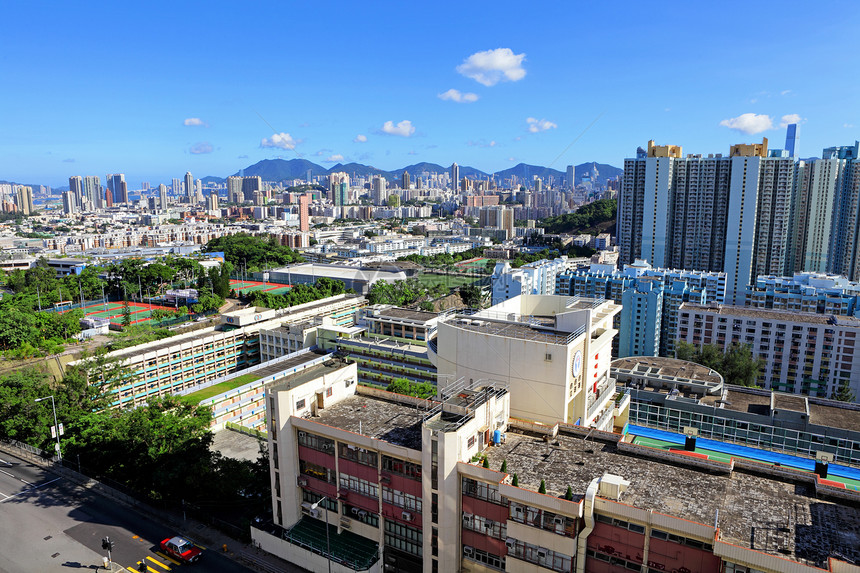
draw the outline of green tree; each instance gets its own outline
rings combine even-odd
[[[459,293],[463,302],[467,307],[474,308],[480,308],[481,305],[482,295],[481,287],[475,284],[470,285],[464,285],[459,288]]]
[[[840,401],[847,402],[853,402],[856,400],[856,396],[854,392],[851,388],[850,379],[843,379],[840,383],[836,391],[833,396],[833,399]]]
[[[515,487],[518,487],[519,482],[517,473],[514,473],[513,475],[511,484]]]
[[[545,481],[542,478],[539,488],[538,493],[542,494],[546,494],[547,493]]]
[[[490,465],[487,457],[484,457],[482,467],[489,469]]]
[[[571,486],[568,486],[564,496],[565,501],[566,500],[572,500],[573,498],[573,492]]]
[[[500,468],[500,472],[505,473],[507,473],[507,462],[504,458]]]
[[[123,304],[122,313],[122,326],[126,327],[130,326],[132,322],[131,318],[131,314],[130,305],[128,300],[124,300]]]

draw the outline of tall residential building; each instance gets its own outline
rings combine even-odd
[[[171,194],[175,197],[181,196],[182,192],[182,184],[181,180],[177,178],[173,178],[172,181]]]
[[[492,228],[505,230],[507,239],[514,237],[514,213],[512,208],[503,206],[495,205],[494,206],[482,207],[478,212],[478,223],[481,228]]]
[[[71,191],[63,192],[62,195],[63,213],[66,215],[74,214],[77,210],[76,201],[74,193],[70,190]]]
[[[16,193],[16,204],[19,211],[25,215],[32,215],[35,211],[33,200],[33,195],[31,186],[17,186]]]
[[[451,185],[452,190],[455,192],[459,191],[458,186],[459,188],[460,177],[459,172],[460,174],[458,163],[453,163],[450,169]]]
[[[206,205],[208,211],[214,211],[219,209],[219,199],[217,193],[213,192],[208,196],[206,198]]]
[[[769,276],[759,276],[749,288],[747,295],[747,305],[755,308],[817,313],[826,315],[849,316],[860,318],[860,283],[850,281],[843,276],[804,272],[795,274],[791,277]]]
[[[242,185],[243,201],[253,201],[254,195],[255,192],[263,190],[262,180],[260,176],[244,176],[242,179]]]
[[[650,140],[647,151],[640,148],[635,159],[625,159],[625,175],[619,200],[618,233],[622,264],[628,264],[639,258],[647,259],[656,266],[711,271],[723,271],[727,274],[728,300],[742,303],[745,288],[758,273],[785,272],[789,263],[792,197],[794,190],[794,160],[781,151],[769,152],[766,139],[760,144],[732,146],[728,156],[683,155],[680,146],[657,146]]]
[[[573,262],[565,256],[550,260],[544,259],[526,264],[514,270],[508,262],[497,262],[491,277],[491,301],[494,306],[522,294],[551,295],[556,294],[557,276],[569,271]]]
[[[374,175],[372,181],[371,192],[373,205],[385,205],[387,201],[386,188],[387,182],[385,178],[379,175]]]
[[[83,187],[83,195],[87,203],[87,209],[91,211],[102,208],[104,203],[102,189],[100,182],[100,178],[97,176],[85,176],[82,181]]]
[[[229,176],[227,179],[227,194],[228,202],[235,203],[242,203],[244,200],[244,196],[242,190],[242,177],[236,176]]]
[[[191,172],[186,172],[184,179],[184,185],[185,193],[186,197],[191,198],[195,198],[195,188],[193,174],[192,176]]]
[[[300,195],[298,199],[299,211],[299,230],[302,232],[309,232],[310,228],[309,209],[310,208],[311,196],[305,193]]]
[[[410,175],[408,171],[404,171],[401,177],[401,188],[407,191],[410,187]]]
[[[159,184],[158,190],[159,194],[159,208],[162,210],[166,210],[168,206],[168,196],[167,187],[163,184]]]
[[[108,174],[106,177],[106,182],[108,190],[111,194],[114,203],[129,203],[127,184],[124,178],[124,174]]]
[[[575,178],[575,167],[572,165],[568,165],[566,169],[566,184],[569,189],[573,189],[576,187]]]
[[[598,260],[590,265],[559,274],[556,279],[555,295],[580,296],[609,299],[623,306],[614,326],[622,333],[614,350],[615,356],[622,356],[622,339],[629,352],[654,351],[653,355],[674,356],[679,307],[685,302],[705,303],[709,302],[724,303],[726,291],[726,274],[721,272],[697,271],[687,271],[672,269],[653,268],[645,261],[638,261],[618,271],[613,264],[602,263]],[[662,301],[661,306],[647,297],[656,297],[659,290]],[[639,284],[660,282],[660,287],[654,285],[640,288]],[[625,295],[628,291],[630,299],[625,302]],[[624,328],[632,324],[632,329]]]
[[[84,196],[83,191],[83,185],[81,176],[71,176],[69,179],[69,189],[75,198],[76,203],[79,207],[82,205]]]
[[[350,178],[348,174],[344,172],[329,173],[329,186],[330,198],[333,204],[337,207],[341,207],[348,204],[348,195],[350,184]]]

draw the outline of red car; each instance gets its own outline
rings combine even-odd
[[[163,540],[160,544],[161,550],[171,557],[185,563],[194,563],[201,558],[202,550],[189,541],[179,536]]]

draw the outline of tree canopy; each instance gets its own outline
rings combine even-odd
[[[297,284],[284,294],[276,294],[264,291],[252,291],[249,296],[252,305],[275,309],[285,308],[333,296],[347,292],[343,281],[322,277],[313,284]]]
[[[266,239],[244,233],[234,235],[224,236],[213,239],[206,245],[205,252],[223,252],[226,261],[232,264],[234,268],[241,268],[246,269],[250,272],[255,272],[275,266],[285,265],[304,261],[300,254],[289,247],[278,244],[275,237],[270,235]]]
[[[611,221],[616,218],[617,204],[616,199],[602,199],[582,206],[576,211],[572,213],[567,213],[557,216],[553,216],[540,220],[537,225],[544,228],[546,233],[553,234],[565,233],[570,234],[578,234],[593,230],[598,224]]]
[[[723,376],[725,383],[747,386],[756,386],[757,381],[764,367],[764,360],[754,356],[749,345],[733,344],[723,353],[718,346],[710,344],[703,345],[699,348],[684,341],[677,341],[676,346],[676,358],[697,363],[719,372]]]

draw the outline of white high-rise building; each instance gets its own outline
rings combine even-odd
[[[63,214],[68,215],[75,213],[77,210],[75,195],[72,191],[67,191],[62,193]]]
[[[104,198],[99,176],[85,176],[82,181],[83,187],[83,195],[87,201],[88,210],[102,209],[104,205]]]

